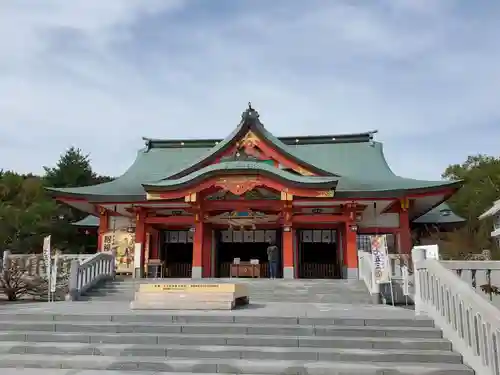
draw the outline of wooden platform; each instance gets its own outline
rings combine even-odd
[[[243,284],[224,283],[222,284],[198,284],[194,283],[180,284],[154,283],[156,284],[141,284],[132,301],[130,307],[134,310],[231,310],[237,306],[249,304],[249,298],[248,287]]]

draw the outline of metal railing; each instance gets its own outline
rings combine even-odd
[[[334,264],[330,263],[299,263],[299,278],[314,279],[323,278],[327,279],[340,278],[340,273],[338,267]]]
[[[426,258],[425,249],[413,249],[415,291],[414,298],[416,315],[426,315],[432,318],[437,326],[443,330],[443,335],[452,342],[454,349],[462,355],[465,363],[471,367],[479,375],[500,375],[500,310],[473,289],[476,285],[470,284],[462,279],[465,270],[474,271],[474,280],[479,269],[485,270],[486,274],[493,265],[487,266],[483,263],[500,263],[500,262],[456,261],[449,262]]]
[[[192,263],[171,263],[166,265],[165,270],[165,277],[170,278],[191,278],[192,276]]]
[[[297,265],[298,269],[298,277],[301,278],[311,279],[322,278],[328,279],[338,277],[340,276],[336,265],[329,263],[300,263]],[[230,277],[232,262],[225,262],[218,265],[218,271],[219,277],[224,278]],[[260,272],[259,274],[261,278],[269,278],[269,262],[263,262],[259,264]],[[278,270],[278,274],[280,274],[280,270]]]
[[[115,277],[115,255],[111,252],[102,252],[95,254],[81,262],[78,260],[72,260],[70,269],[69,280],[69,292],[67,298],[69,300],[78,300],[81,295],[91,288],[103,281],[111,279]]]

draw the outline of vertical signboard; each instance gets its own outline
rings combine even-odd
[[[59,255],[57,251],[54,258],[54,262],[51,270],[50,287],[50,291],[51,293],[55,293],[56,292],[57,282],[58,264],[59,262]]]
[[[119,274],[133,274],[134,270],[134,261],[135,233],[131,233],[124,230],[119,230],[114,232],[109,232],[104,235],[104,251],[113,251],[115,254],[115,260],[116,272]]]
[[[51,289],[52,277],[51,273],[52,269],[51,248],[51,235],[44,237],[43,244],[43,256],[45,264],[46,270],[46,275],[48,286],[48,299],[50,302],[51,298]]]
[[[409,271],[407,266],[403,266],[402,269],[403,287],[403,295],[405,296],[409,296]]]
[[[374,281],[378,284],[383,283],[387,283],[391,282],[391,272],[388,254],[387,240],[385,235],[377,235],[371,237],[371,245],[372,259],[374,267]]]

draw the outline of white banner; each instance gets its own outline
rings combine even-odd
[[[386,236],[384,235],[377,235],[371,237],[371,245],[372,259],[374,267],[374,281],[378,284],[391,282],[391,274],[390,261],[388,255],[388,250]]]
[[[43,241],[43,256],[46,263],[49,263],[49,261],[51,258],[51,235],[47,236],[46,236]],[[47,266],[47,268],[50,268],[50,266]]]
[[[52,269],[51,252],[51,235],[44,237],[43,244],[43,257],[45,262],[46,270],[46,275],[48,286],[48,301],[51,301],[51,284],[52,278],[51,273]]]
[[[55,293],[56,292],[57,280],[58,266],[59,256],[56,251],[56,254],[54,258],[54,262],[52,267],[51,270],[51,276],[49,285],[50,287],[50,291],[51,293]]]
[[[409,296],[409,273],[408,268],[407,266],[403,266],[402,269],[403,287],[403,295],[405,296]]]

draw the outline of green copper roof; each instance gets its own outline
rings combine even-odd
[[[193,184],[212,175],[227,175],[243,173],[273,176],[279,179],[288,181],[293,184],[311,187],[317,187],[334,188],[340,178],[332,176],[321,177],[311,176],[304,176],[289,172],[261,162],[249,161],[229,161],[210,165],[195,171],[188,175],[175,179],[166,179],[153,183],[148,183],[143,185],[149,190],[154,189],[174,189],[184,185]]]
[[[446,202],[439,205],[425,214],[414,220],[413,223],[418,224],[443,224],[462,223],[467,220],[463,218],[454,213]]]
[[[99,225],[99,218],[93,215],[89,215],[84,218],[78,221],[71,223],[71,224],[75,226],[86,227],[98,227]]]
[[[360,134],[277,138],[266,130],[254,113],[251,124],[245,117],[235,130],[224,141],[212,140],[161,140],[147,139],[146,147],[138,152],[136,159],[130,168],[121,176],[113,181],[97,185],[77,188],[49,189],[55,196],[84,196],[91,201],[109,201],[144,200],[146,195],[143,185],[151,186],[162,180],[178,180],[182,178],[192,179],[200,168],[208,168],[208,166],[199,164],[207,158],[213,158],[217,153],[230,147],[236,136],[244,136],[248,129],[257,130],[259,134],[289,157],[315,167],[315,170],[324,171],[332,177],[339,176],[336,197],[360,197],[377,195],[378,196],[403,194],[408,191],[418,192],[445,187],[461,187],[461,182],[415,180],[394,175],[384,156],[382,144],[373,140],[373,132]],[[276,169],[272,172],[278,175],[282,172]],[[221,167],[212,166],[216,169]]]
[[[258,112],[253,109],[249,102],[249,108],[242,113],[242,118],[239,124],[228,137],[219,142],[206,153],[199,158],[195,160],[189,165],[180,167],[173,175],[164,177],[175,179],[185,176],[204,166],[203,163],[215,158],[219,153],[231,147],[235,142],[242,138],[250,131],[251,131],[265,142],[267,142],[290,159],[300,164],[305,165],[313,172],[322,175],[336,175],[329,170],[323,169],[315,165],[295,154],[292,149],[289,149],[286,144],[266,130],[260,121]]]

